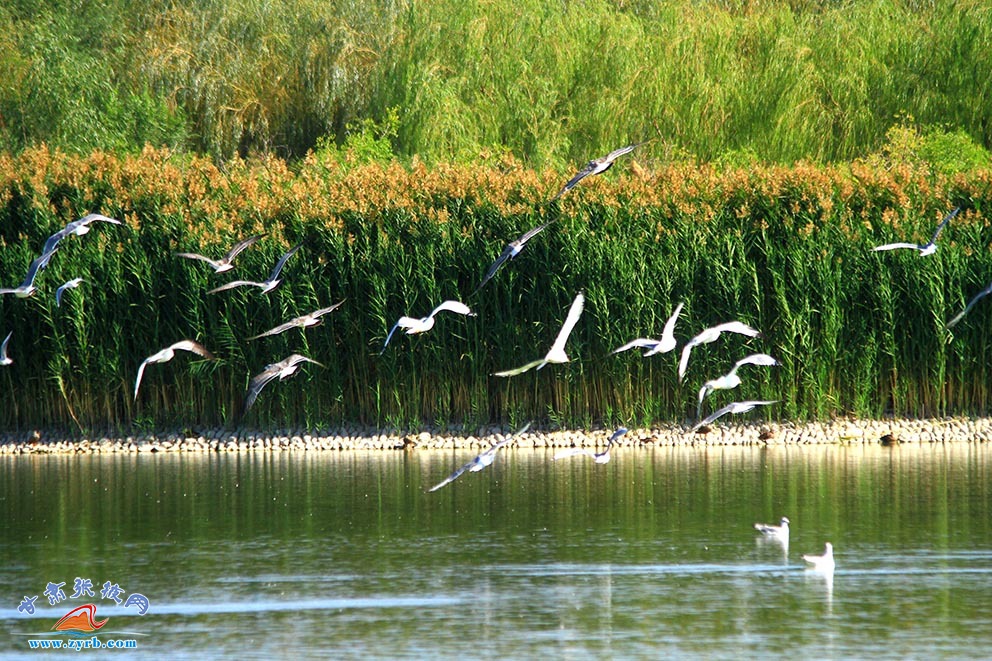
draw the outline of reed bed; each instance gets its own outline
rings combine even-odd
[[[657,139],[665,158],[729,159],[847,161],[877,150],[891,127],[902,123],[964,132],[976,144],[992,148],[992,76],[992,11],[986,2],[773,0],[766,2],[715,0],[622,1],[618,0],[403,0],[330,3],[316,0],[257,2],[242,0],[60,3],[25,0],[0,7],[0,148],[15,151],[41,142],[85,154],[93,149],[139,150],[146,142],[223,159],[262,151],[298,159],[323,140],[340,145],[363,120],[385,125],[392,112],[399,120],[390,139],[395,155],[438,163],[474,160],[482,150],[507,150],[534,167],[558,167],[636,140]]]
[[[548,204],[565,175],[533,171],[510,159],[475,165],[346,164],[313,155],[291,166],[279,158],[234,159],[221,170],[212,160],[148,148],[140,155],[117,157],[98,151],[82,157],[40,147],[0,158],[0,285],[17,285],[49,234],[91,210],[122,219],[123,227],[102,224],[83,237],[68,236],[36,282],[43,291],[31,299],[0,296],[0,334],[12,330],[11,365],[0,369],[0,427],[10,430],[232,426],[251,375],[296,351],[321,362],[266,388],[242,424],[276,427],[333,425],[351,421],[387,427],[536,420],[571,426],[687,420],[695,415],[697,390],[748,352],[765,351],[781,359],[781,368],[743,368],[744,383],[734,392],[712,394],[705,411],[739,398],[782,400],[757,417],[803,419],[894,414],[913,417],[989,413],[992,300],[980,303],[950,334],[942,326],[992,279],[992,232],[987,214],[992,193],[992,170],[946,176],[922,166],[857,162],[843,167],[763,166],[739,169],[686,164],[646,169],[636,163],[587,180],[555,204]],[[737,318],[764,331],[761,340],[730,337],[694,349],[684,383],[676,378],[677,355],[609,354],[632,337],[656,337],[677,302],[686,302],[675,332],[680,344],[707,326]],[[303,248],[285,265],[283,286],[267,296],[246,288],[209,295],[205,291],[232,278],[172,253],[191,250],[220,257],[239,238],[264,231],[266,238],[236,258],[236,276],[263,280],[286,248],[301,241]],[[504,380],[490,375],[545,355],[574,297],[582,289],[587,306],[566,347],[572,361]],[[440,315],[434,330],[419,336],[396,335],[380,357],[385,334],[401,315],[422,316],[448,298],[466,301],[479,316]],[[131,393],[141,360],[183,337],[201,340],[219,359],[212,362],[185,353],[168,363],[147,366],[137,402]],[[956,205],[963,210],[943,233],[936,255],[920,259],[913,251],[871,252],[871,246],[896,240],[926,241],[939,218]],[[470,295],[507,242],[548,219],[556,220],[476,294]],[[341,300],[346,302],[318,328],[245,341],[288,319]],[[54,289],[76,275],[87,280],[55,306]]]

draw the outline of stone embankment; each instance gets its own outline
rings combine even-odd
[[[484,449],[506,438],[510,431],[496,426],[472,430],[430,430],[408,433],[353,427],[330,430],[257,432],[222,430],[212,430],[195,433],[170,433],[120,437],[97,435],[77,438],[49,437],[40,432],[6,435],[0,442],[0,454],[209,452],[322,451]],[[918,420],[836,420],[828,422],[718,424],[692,433],[688,428],[672,424],[653,428],[633,429],[619,440],[618,446],[785,445],[818,444],[914,444],[960,442],[984,442],[992,440],[992,418],[946,418]],[[594,447],[603,445],[614,429],[556,431],[532,429],[518,437],[514,444],[524,448]]]

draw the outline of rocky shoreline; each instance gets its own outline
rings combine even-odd
[[[510,430],[493,426],[468,431],[428,430],[407,433],[349,426],[334,430],[288,431],[282,430],[261,432],[221,430],[207,430],[195,433],[183,432],[116,437],[111,435],[73,438],[47,438],[40,432],[7,435],[0,439],[0,455],[98,453],[333,451],[484,449],[506,438]],[[884,445],[962,442],[986,442],[992,440],[992,418],[955,418],[908,420],[857,420],[843,419],[826,422],[790,423],[750,423],[717,425],[692,433],[685,427],[674,424],[642,429],[633,429],[618,441],[620,446],[691,446],[722,445],[755,446],[820,444],[880,444]],[[527,448],[594,447],[603,445],[614,429],[586,430],[547,430],[533,429],[517,437],[516,446]]]

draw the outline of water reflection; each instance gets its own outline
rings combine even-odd
[[[356,656],[655,656],[665,654],[720,657],[771,653],[807,656],[967,656],[992,644],[992,502],[989,446],[975,443],[944,446],[614,449],[611,463],[554,462],[544,450],[511,449],[486,471],[468,474],[434,494],[425,492],[473,452],[21,457],[0,457],[0,510],[4,518],[1,617],[11,635],[0,651],[27,652],[23,635],[66,612],[42,606],[32,619],[15,610],[22,595],[41,593],[47,581],[110,578],[149,597],[151,609],[145,618],[101,605],[100,612],[122,629],[144,632],[138,652],[200,654],[208,642],[212,655],[254,654],[283,656],[321,651]],[[829,576],[805,570],[802,553],[820,553],[827,538],[837,546],[837,569]],[[758,535],[751,523],[786,516],[792,521],[791,546]]]

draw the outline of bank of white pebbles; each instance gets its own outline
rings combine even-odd
[[[510,430],[495,426],[471,430],[448,430],[428,429],[412,432],[385,431],[354,426],[331,430],[279,430],[262,432],[215,430],[120,437],[95,435],[68,439],[38,431],[5,435],[0,441],[0,454],[209,452],[338,451],[392,450],[397,451],[486,448],[506,437]],[[632,430],[620,440],[620,445],[631,446],[769,445],[812,444],[911,444],[969,442],[986,442],[992,439],[992,418],[947,418],[918,420],[835,420],[830,422],[717,424],[694,434],[686,427],[673,424],[658,427]],[[522,448],[601,446],[614,430],[533,430],[519,436],[513,443]]]

